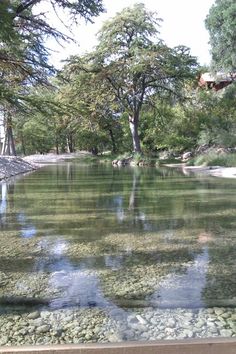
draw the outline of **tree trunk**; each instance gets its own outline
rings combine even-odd
[[[134,114],[134,116],[129,115],[129,125],[131,133],[133,145],[133,152],[136,153],[141,153],[140,139],[138,133],[138,124],[139,118],[138,114]]]
[[[114,137],[112,129],[109,129],[109,132],[112,144],[112,153],[116,153],[117,150]]]
[[[73,153],[74,151],[73,136],[72,132],[71,134],[70,132],[67,137],[67,141],[68,151],[69,153]]]
[[[7,116],[5,118],[5,135],[1,153],[1,155],[12,155],[16,156],[15,142],[14,142],[12,126],[12,120],[10,115],[8,113]]]
[[[59,155],[59,144],[58,140],[59,140],[57,136],[56,137],[55,145],[56,147],[56,154]]]

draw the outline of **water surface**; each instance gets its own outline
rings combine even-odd
[[[0,185],[0,220],[1,244],[0,269],[0,344],[33,344],[99,342],[127,340],[147,340],[236,335],[236,270],[235,261],[236,253],[235,220],[236,208],[236,180],[196,176],[186,176],[172,169],[140,168],[116,168],[100,166],[90,166],[69,162],[63,164],[48,166],[14,181],[4,182]]]

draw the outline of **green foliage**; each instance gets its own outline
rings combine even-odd
[[[49,64],[48,59],[50,51],[45,44],[46,39],[51,38],[58,41],[70,39],[57,29],[51,26],[45,13],[39,13],[36,6],[43,0],[2,0],[0,4],[0,111],[7,112],[8,122],[12,119],[12,115],[16,116],[19,111],[24,112],[30,108],[33,110],[40,106],[35,106],[30,96],[31,91],[33,86],[50,86],[49,79],[55,72],[53,66]],[[83,17],[87,20],[91,21],[93,17],[98,15],[103,9],[102,0],[50,0],[52,7],[57,15],[57,9],[62,9],[69,14],[72,22],[77,22],[78,17]],[[12,135],[12,128],[11,126],[8,133]],[[41,147],[41,139],[36,139]],[[6,124],[8,124],[6,118],[5,119]],[[31,148],[34,149],[34,143]],[[12,151],[15,150],[13,145]],[[45,146],[46,151],[48,146]]]
[[[170,95],[181,96],[181,88],[184,81],[193,78],[197,64],[195,59],[189,55],[189,49],[185,47],[181,46],[172,49],[166,46],[159,37],[159,33],[157,27],[160,22],[155,13],[146,10],[143,4],[137,4],[130,8],[127,8],[105,23],[99,34],[99,43],[95,51],[91,53],[85,58],[72,58],[70,65],[71,72],[79,71],[90,72],[93,78],[93,83],[99,93],[100,98],[105,95],[107,104],[109,104],[113,112],[127,115],[133,142],[133,151],[138,152],[141,150],[138,132],[139,120],[143,107],[144,102],[151,102],[154,92],[164,96],[166,92]]]
[[[210,36],[210,40],[213,63],[216,70],[222,70],[228,71],[235,72],[236,68],[236,15],[236,4],[235,0],[216,0],[214,5],[211,8],[208,16],[206,20],[206,26],[209,32]]]
[[[29,154],[40,153],[46,153],[50,151],[53,147],[54,143],[53,135],[44,124],[40,122],[36,122],[34,119],[26,122],[23,127],[21,131],[21,142],[23,142],[24,146],[24,151],[22,151],[22,144],[17,146],[19,152],[23,153],[27,155]]]
[[[76,141],[76,147],[81,150],[85,150],[96,153],[105,151],[109,145],[109,140],[105,132],[99,131],[92,131],[94,132],[87,130],[79,130],[78,132],[77,130]]]
[[[128,152],[126,152],[124,153],[117,156],[116,155],[116,159],[120,160],[127,159],[133,156],[132,155],[132,154]]]
[[[235,132],[236,134],[236,112],[235,101],[236,85],[232,84],[226,88],[221,94],[217,94],[213,92],[209,92],[202,94],[198,97],[198,102],[199,108],[197,113],[200,124],[200,127],[198,135],[198,145],[207,144],[211,145],[215,145],[227,147],[233,147],[236,143]]]
[[[57,152],[72,151],[76,149],[88,150],[98,154],[109,150],[114,154],[128,152],[128,156],[135,152],[134,159],[137,163],[146,159],[146,155],[155,155],[164,150],[180,153],[187,150],[192,150],[201,145],[210,145],[228,147],[236,146],[236,112],[235,101],[236,87],[234,83],[221,92],[201,91],[194,86],[197,64],[195,58],[190,56],[188,48],[181,46],[170,48],[159,38],[159,28],[161,21],[154,12],[146,10],[143,4],[137,4],[122,11],[105,23],[99,34],[99,43],[94,51],[83,56],[71,58],[68,64],[64,67],[62,75],[52,79],[53,68],[48,64],[48,52],[44,44],[45,37],[67,40],[65,36],[50,26],[43,14],[36,16],[34,12],[37,1],[4,0],[0,4],[0,108],[13,124],[16,133],[18,150],[24,153],[45,152],[54,147]],[[223,1],[217,0],[210,12],[207,21],[212,43],[213,58],[218,68],[234,69],[235,54],[232,48],[235,35],[234,16],[235,3],[230,0]],[[101,0],[86,1],[50,0],[55,6],[69,12],[73,21],[79,15],[89,20],[103,10]],[[221,58],[217,57],[219,52],[223,53]],[[223,49],[223,43],[229,43]]]
[[[65,67],[63,71],[63,77],[69,84],[62,83],[59,94],[60,98],[60,101],[63,101],[65,105],[73,107],[70,116],[72,121],[75,121],[75,117],[79,117],[79,127],[77,122],[77,147],[84,149],[88,148],[91,150],[92,145],[95,144],[94,148],[99,152],[106,150],[110,150],[114,153],[119,152],[122,145],[123,133],[122,120],[117,113],[117,104],[114,99],[114,96],[106,86],[101,86],[100,80],[97,80],[96,75],[92,72],[87,72],[79,69],[79,64],[84,65],[87,61],[87,56],[78,58],[79,63],[71,62],[70,65]],[[91,139],[89,138],[89,134],[91,134]],[[94,84],[91,86],[91,81]]]
[[[195,110],[183,104],[170,105],[172,104],[168,101],[160,101],[157,97],[155,112],[149,111],[145,112],[141,125],[143,147],[145,151],[157,151],[165,149],[179,152],[193,148],[195,146],[197,137],[199,130],[199,123]]]
[[[142,153],[134,153],[133,156],[133,160],[137,163],[138,163],[143,160],[143,156],[144,157]]]
[[[54,69],[48,62],[49,51],[45,45],[45,40],[50,37],[59,40],[70,40],[65,35],[50,25],[44,13],[38,13],[35,7],[42,0],[11,0],[9,1],[3,0],[0,5],[0,90],[0,102],[5,99],[12,104],[17,104],[16,93],[21,96],[21,100],[27,95],[29,84],[39,83],[45,85],[48,81],[48,76],[52,74]],[[60,8],[68,12],[71,17],[71,22],[75,21],[80,15],[87,20],[91,20],[93,16],[97,16],[103,9],[101,0],[93,0],[88,2],[87,0],[76,0],[72,1],[66,0],[50,0],[56,12]],[[5,95],[7,88],[19,88],[11,95]]]

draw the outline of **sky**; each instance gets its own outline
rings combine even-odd
[[[77,43],[63,44],[63,47],[58,45],[54,42],[49,41],[48,45],[54,52],[51,57],[51,61],[58,67],[62,65],[60,61],[65,59],[71,55],[81,54],[92,49],[96,44],[96,34],[100,29],[104,21],[112,17],[126,7],[131,6],[138,2],[143,2],[148,10],[156,11],[159,17],[163,19],[160,29],[160,38],[164,40],[168,46],[173,47],[179,45],[185,45],[191,49],[191,54],[197,57],[201,65],[210,65],[210,48],[208,44],[209,40],[208,31],[206,30],[204,22],[210,8],[215,1],[213,0],[122,0],[104,0],[103,2],[107,12],[94,19],[94,24],[87,23],[81,18],[80,25],[72,27],[70,35],[76,39]],[[45,3],[40,5],[44,12],[48,10],[48,16],[51,23],[60,28],[61,31],[65,32],[65,28],[61,22],[48,6],[48,2],[46,0]],[[67,25],[68,19],[59,12],[59,17],[63,18],[63,22]]]

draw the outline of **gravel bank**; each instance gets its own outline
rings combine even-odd
[[[32,155],[24,157],[24,158],[12,156],[0,156],[0,180],[6,179],[17,175],[22,174],[33,171],[47,164],[55,163],[71,159],[75,159],[92,155],[87,152],[77,152],[79,153],[64,154],[58,155],[54,154],[38,155]]]
[[[0,159],[0,180],[1,180],[15,176],[19,174],[21,174],[29,172],[38,169],[36,168],[40,167],[33,163],[31,163],[19,157],[9,156],[1,156]]]
[[[92,156],[91,153],[84,151],[79,151],[81,152],[71,153],[67,153],[58,155],[53,153],[45,154],[46,155],[40,154],[30,155],[25,157],[24,160],[30,163],[35,163],[39,165],[43,165],[48,164],[60,162],[73,159],[81,158],[89,156]]]

